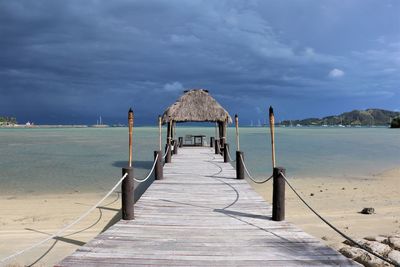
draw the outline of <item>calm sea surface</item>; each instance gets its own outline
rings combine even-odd
[[[120,177],[121,169],[126,163],[128,151],[127,146],[128,137],[127,128],[110,128],[100,129],[96,128],[34,129],[7,129],[1,128],[0,133],[0,194],[88,191],[102,192],[108,190]],[[298,177],[311,177],[322,176],[327,177],[367,176],[400,166],[400,131],[386,128],[276,128],[277,165],[286,166],[288,175]],[[271,173],[269,128],[240,128],[240,144],[250,171],[257,177],[264,177]],[[134,129],[134,155],[135,177],[143,178],[152,166],[153,153],[158,147],[158,128],[139,127]],[[214,135],[214,128],[178,127],[177,136],[188,134],[206,134],[208,139]],[[234,128],[229,128],[228,133],[228,141],[231,145],[231,152],[235,150]]]

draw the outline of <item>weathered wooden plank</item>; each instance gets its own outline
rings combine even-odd
[[[65,259],[58,266],[339,266],[358,266],[318,240],[286,221],[279,222],[271,221],[271,206],[258,195],[245,180],[237,180],[235,171],[231,165],[223,162],[222,157],[214,154],[213,148],[180,148],[179,154],[174,156],[171,163],[164,166],[164,180],[155,181],[135,205],[135,213],[136,217],[134,221],[120,221]]]

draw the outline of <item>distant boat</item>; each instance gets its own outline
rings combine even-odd
[[[337,127],[343,127],[341,128],[345,127],[343,124],[343,119],[344,118],[340,117],[341,123],[337,125],[339,126]]]
[[[100,115],[99,118],[96,122],[96,124],[91,126],[91,127],[98,128],[105,128],[109,127],[109,125],[103,124],[102,119],[102,118]]]
[[[29,121],[25,123],[25,127],[33,127],[34,125],[34,123]]]

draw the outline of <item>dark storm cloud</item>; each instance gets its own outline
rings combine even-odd
[[[206,87],[232,112],[239,112],[249,120],[270,104],[276,105],[287,114],[297,116],[333,113],[347,109],[375,106],[398,109],[399,103],[392,98],[398,96],[400,59],[399,3],[389,1],[353,1],[349,3],[326,1],[302,1],[289,3],[257,1],[47,1],[0,1],[0,113],[13,114],[22,120],[33,120],[39,122],[93,122],[100,115],[112,122],[123,122],[127,108],[133,104],[140,123],[149,123],[186,88]],[[309,108],[313,101],[332,103],[316,108]],[[362,100],[355,103],[355,97]]]

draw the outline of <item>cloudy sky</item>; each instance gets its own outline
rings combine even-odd
[[[400,1],[380,0],[352,0],[230,1],[176,1],[172,0],[158,1],[115,0],[111,1],[81,0],[38,0],[32,1],[0,0],[0,115],[15,115],[20,123],[29,120],[39,123],[95,123],[100,114],[106,123],[125,122],[127,110],[133,106],[138,124],[154,124],[157,116],[187,88],[206,88],[233,115],[237,112],[244,124],[264,118],[269,105],[274,105],[278,120],[330,115],[354,109],[363,109],[371,107],[400,110]]]

